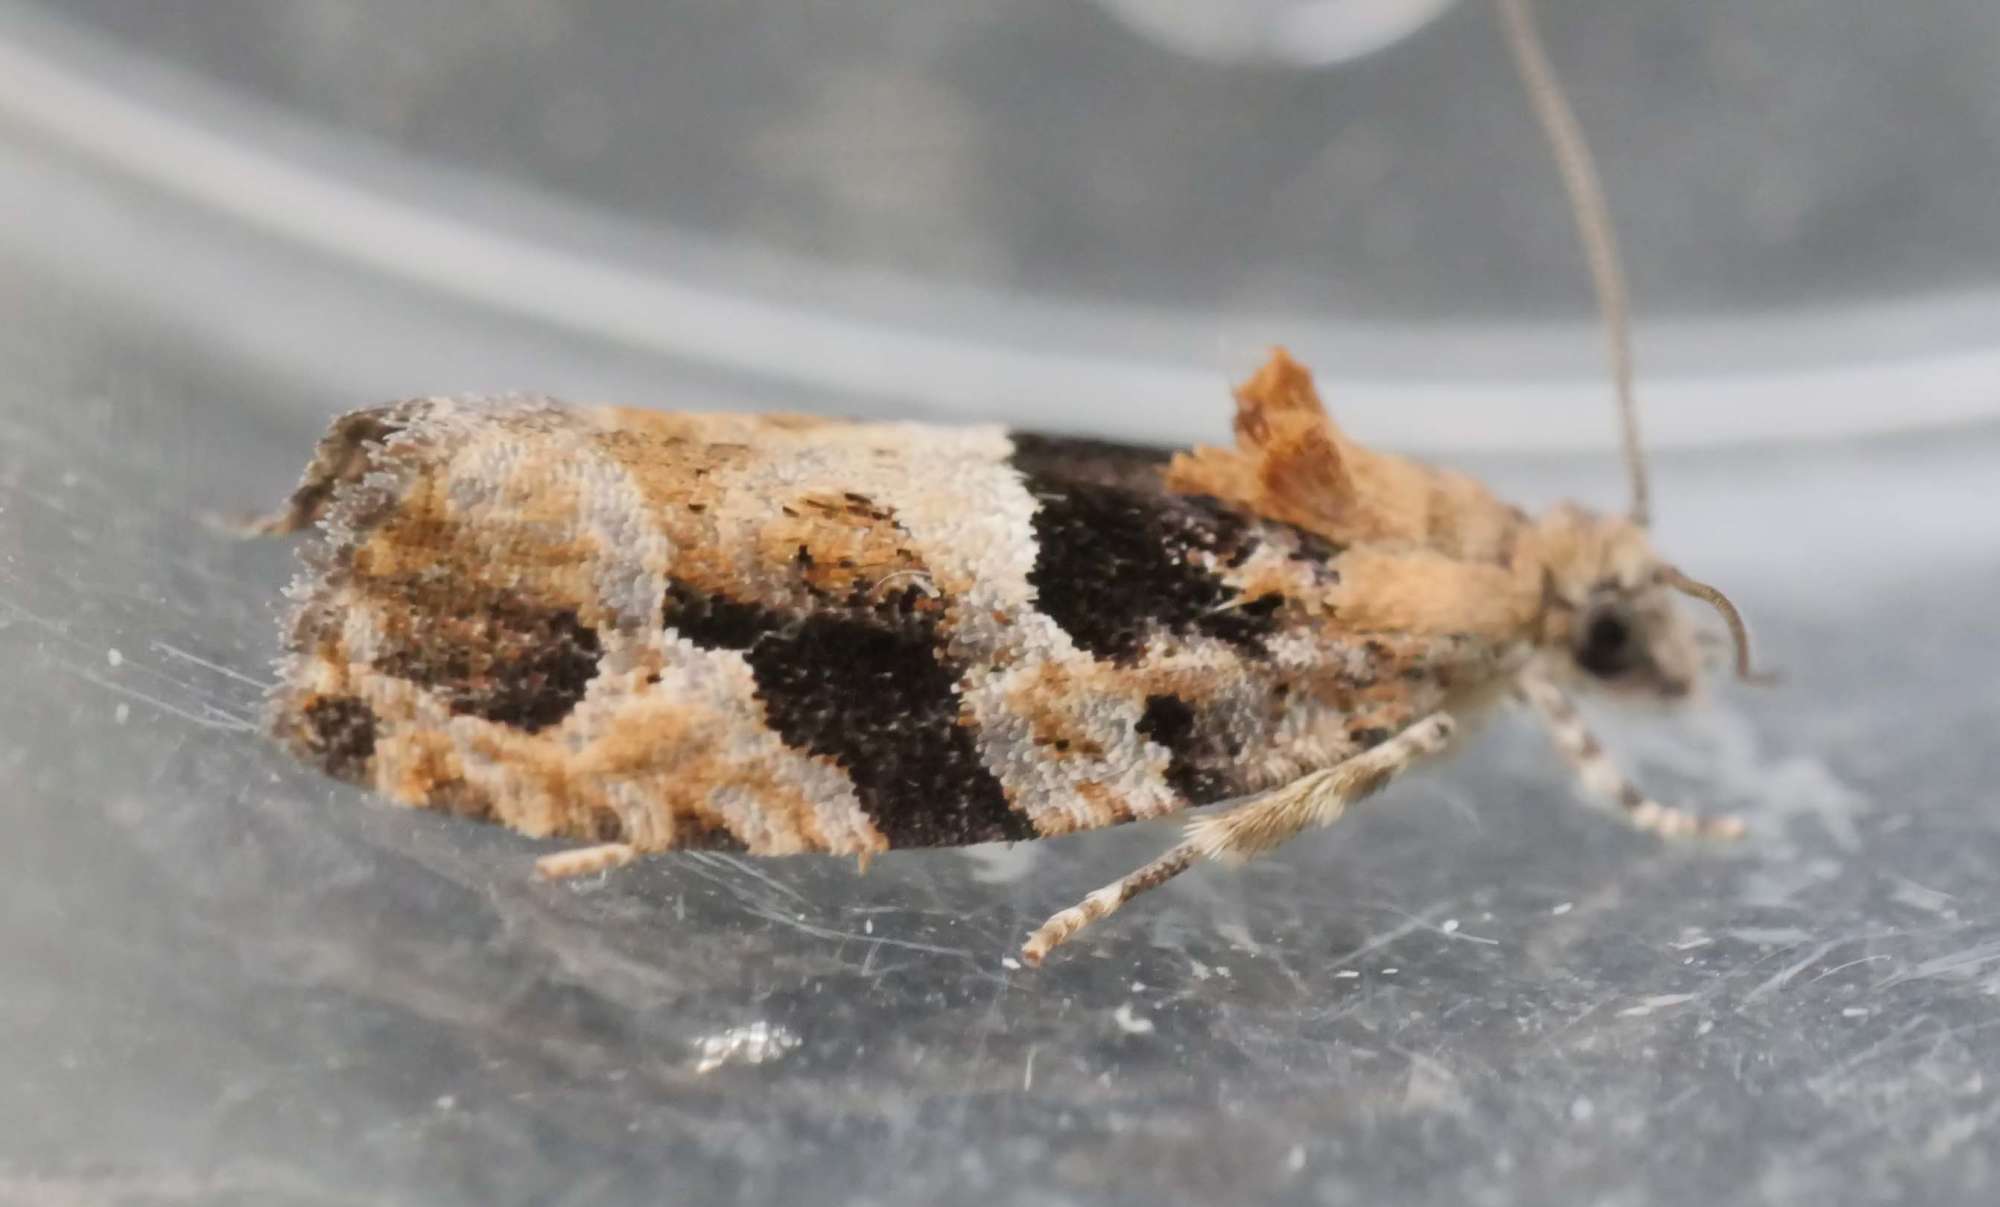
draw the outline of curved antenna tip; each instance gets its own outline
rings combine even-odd
[[[1751,646],[1747,626],[1736,606],[1722,591],[1711,585],[1691,578],[1675,567],[1668,566],[1662,570],[1663,581],[1681,593],[1709,604],[1722,618],[1728,628],[1734,647],[1736,676],[1740,680],[1757,686],[1768,686],[1776,683],[1779,677],[1775,673],[1753,669]]]

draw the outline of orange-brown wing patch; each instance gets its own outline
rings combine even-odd
[[[913,547],[909,533],[898,524],[892,509],[856,492],[813,492],[784,502],[762,527],[756,540],[760,558],[767,566],[790,566],[811,589],[836,600],[873,603],[879,591],[928,582],[925,564]]]
[[[1280,348],[1237,390],[1236,449],[1204,447],[1176,456],[1165,479],[1176,492],[1214,496],[1268,518],[1296,525],[1341,545],[1388,543],[1423,545],[1455,558],[1504,561],[1526,517],[1466,476],[1368,449],[1346,438],[1325,412],[1308,371]]]

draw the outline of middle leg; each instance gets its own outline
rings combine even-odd
[[[1023,944],[1022,957],[1031,966],[1038,966],[1049,952],[1091,923],[1110,915],[1133,897],[1170,880],[1202,858],[1239,861],[1277,847],[1309,826],[1332,824],[1353,803],[1377,791],[1412,764],[1445,748],[1455,730],[1455,721],[1446,713],[1435,713],[1422,718],[1388,740],[1333,767],[1315,771],[1221,813],[1190,822],[1183,841],[1152,862],[1087,896],[1082,902],[1051,917]]]

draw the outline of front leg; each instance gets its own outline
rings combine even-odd
[[[1441,712],[1424,717],[1386,741],[1329,768],[1313,772],[1226,811],[1190,822],[1182,842],[1154,861],[1087,896],[1082,902],[1051,917],[1029,937],[1020,954],[1030,966],[1039,966],[1047,953],[1093,922],[1110,915],[1135,896],[1168,881],[1203,858],[1239,861],[1275,848],[1311,825],[1328,825],[1337,820],[1351,804],[1375,792],[1414,763],[1445,748],[1456,728],[1453,718]]]
[[[1557,750],[1564,758],[1587,793],[1616,803],[1632,825],[1667,837],[1739,838],[1746,828],[1740,819],[1730,816],[1703,816],[1656,802],[1620,770],[1559,687],[1541,674],[1523,671],[1514,682],[1514,695],[1533,709]]]

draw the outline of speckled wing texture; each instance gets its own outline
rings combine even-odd
[[[1002,430],[566,407],[541,398],[417,399],[337,420],[276,530],[314,525],[273,707],[275,733],[304,760],[401,802],[503,823],[531,835],[630,843],[641,851],[691,847],[852,853],[1052,836],[1266,790],[1368,748],[1440,705],[1457,680],[1486,672],[1496,650],[1467,634],[1356,630],[1341,617],[1345,547],[1304,524],[1168,485],[1166,452]]]

